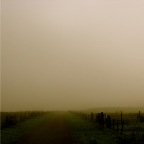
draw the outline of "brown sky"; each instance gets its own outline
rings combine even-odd
[[[1,16],[0,18],[0,112],[1,110]],[[0,7],[0,17],[1,15],[1,6]],[[1,5],[1,1],[0,0],[0,5]]]
[[[105,106],[144,106],[144,0],[2,0],[2,13],[1,17],[2,31],[2,90],[2,111],[28,110],[34,110],[77,109]]]

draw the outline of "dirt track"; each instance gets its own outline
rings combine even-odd
[[[70,129],[67,122],[64,117],[64,114],[56,114],[58,115],[54,118],[50,120],[49,120],[45,123],[36,128],[28,134],[23,137],[17,144],[72,144],[72,137]]]

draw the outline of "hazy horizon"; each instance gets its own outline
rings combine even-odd
[[[63,110],[86,109],[96,107],[144,107],[144,1],[140,0],[123,0],[119,1],[111,0],[95,0],[80,0],[74,1],[60,0],[28,0],[2,0],[1,3],[1,86],[1,103],[2,111],[45,110]]]

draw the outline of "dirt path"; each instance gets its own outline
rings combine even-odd
[[[52,119],[47,121],[47,122],[36,128],[28,134],[23,137],[17,144],[72,144],[72,137],[70,129],[66,120],[65,119],[64,114],[57,114],[55,118]]]

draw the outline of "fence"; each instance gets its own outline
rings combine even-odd
[[[94,113],[92,112],[89,114],[78,112],[80,113],[74,112],[74,114],[75,114],[86,120],[95,124],[101,129],[109,129],[115,132],[116,132],[116,134],[120,136],[118,137],[122,140],[123,137],[126,137],[125,140],[126,141],[126,138],[130,140],[128,141],[132,141],[132,143],[139,143],[144,144],[144,114],[139,111],[138,113],[109,113],[107,114],[102,112],[100,113]],[[121,142],[121,143],[125,143],[123,142]],[[125,142],[127,143],[129,143],[129,142]]]
[[[31,119],[44,114],[44,112],[14,112],[8,113],[10,112],[6,113],[5,112],[1,113],[1,129],[8,128],[10,127],[18,124],[29,119]]]

